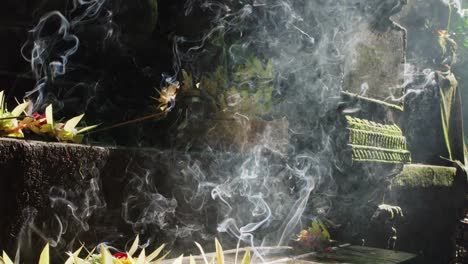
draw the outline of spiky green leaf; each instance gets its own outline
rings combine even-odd
[[[184,255],[182,255],[178,257],[173,263],[174,264],[182,264]]]
[[[40,255],[39,262],[39,264],[50,264],[50,259],[49,248],[49,244],[48,242],[42,251]]]
[[[145,249],[141,249],[143,250],[141,251],[139,256],[136,262],[136,264],[145,264]]]
[[[6,111],[5,108],[5,98],[4,91],[0,91],[0,114],[2,114]]]
[[[196,262],[193,256],[191,255],[190,254],[189,260],[189,264],[196,264]]]
[[[69,257],[65,263],[66,264],[84,264],[84,262],[83,260],[79,258],[79,256],[81,252],[84,247],[85,246],[81,246],[79,249],[72,253],[69,253]]]
[[[113,264],[113,257],[106,247],[103,245],[101,245],[100,248],[101,253],[102,257],[102,264]]]
[[[164,255],[156,260],[152,262],[149,263],[151,264],[155,264],[159,263],[164,260],[166,259],[166,257],[171,253],[170,251],[168,252]]]
[[[251,256],[250,249],[247,249],[243,258],[241,264],[250,264],[251,260]]]
[[[95,128],[99,126],[100,125],[93,125],[91,126],[85,127],[78,130],[77,133],[78,134],[86,132]]]
[[[196,245],[199,249],[200,253],[202,256],[204,260],[205,264],[209,264],[207,257],[202,247],[199,243],[195,242]]]
[[[3,261],[4,263],[7,264],[13,264],[13,262],[6,253],[7,252],[3,251],[3,257],[2,255]]]
[[[53,127],[54,122],[53,113],[53,109],[52,105],[48,105],[46,108],[45,112],[47,124],[51,125]]]
[[[64,126],[64,130],[68,131],[72,131],[78,124],[81,120],[83,118],[84,114],[81,114],[81,115],[74,117],[67,121]]]
[[[21,104],[20,104],[14,108],[13,112],[12,110],[12,115],[15,116],[19,116],[25,111],[28,106],[29,106],[30,102],[25,102]]]
[[[161,253],[165,246],[165,244],[162,245],[154,251],[147,257],[147,261],[151,261],[155,259],[155,258],[159,256],[160,252]]]
[[[129,257],[132,257],[135,253],[138,248],[139,244],[139,235],[137,235],[129,251],[128,250]]]
[[[217,260],[217,264],[224,264],[224,253],[221,245],[219,241],[215,238],[216,255]]]

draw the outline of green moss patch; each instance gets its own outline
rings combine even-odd
[[[450,187],[453,185],[456,173],[456,168],[452,167],[445,167],[425,165],[406,165],[401,173],[394,178],[392,182],[392,187],[409,188],[418,188],[441,187]]]

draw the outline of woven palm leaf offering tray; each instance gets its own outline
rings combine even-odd
[[[349,134],[348,145],[352,150],[352,159],[355,161],[359,161],[395,163],[411,163],[411,154],[407,147],[407,143],[402,131],[396,124],[387,125],[374,122],[349,116],[346,116],[347,128]]]

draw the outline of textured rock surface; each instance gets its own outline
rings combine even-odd
[[[417,164],[412,165],[408,165],[404,166],[403,171],[395,177],[392,181],[392,188],[419,188],[442,187],[452,187],[454,183],[456,175],[456,167],[446,167],[425,165]]]
[[[132,236],[138,226],[127,222],[122,217],[122,205],[129,190],[138,198],[138,188],[131,187],[135,180],[150,180],[162,195],[182,201],[195,185],[193,175],[183,173],[195,162],[207,172],[219,172],[223,168],[235,167],[245,161],[241,154],[227,153],[223,154],[167,152],[150,149],[136,149],[114,148],[8,139],[0,139],[0,209],[2,213],[0,220],[0,248],[4,248],[11,252],[15,249],[15,238],[31,215],[23,212],[32,212],[27,208],[33,208],[37,211],[36,224],[54,221],[54,217],[50,198],[53,187],[78,193],[89,190],[90,179],[98,175],[101,193],[106,214],[105,218],[87,219],[94,239],[115,239],[119,236]],[[403,210],[404,218],[395,222],[398,232],[397,249],[420,254],[429,258],[448,256],[453,248],[451,242],[455,232],[457,212],[463,197],[457,185],[459,178],[454,173],[454,169],[419,165],[409,165],[404,168],[403,173],[395,178],[393,186],[385,200],[389,203],[400,206]],[[189,211],[191,218],[199,220],[205,224],[216,222],[216,207],[208,206],[196,215],[179,203],[178,212],[182,214]],[[369,246],[377,246],[386,247],[386,233],[378,234],[383,245],[368,242]],[[137,211],[131,211],[127,220],[131,221],[143,212],[136,207]],[[147,203],[144,207],[157,212],[157,208]],[[144,195],[135,201],[137,205],[146,199]],[[376,181],[376,188],[384,187],[382,181]],[[359,193],[364,200],[369,200],[364,191]],[[74,235],[70,226],[68,232],[65,236]],[[412,174],[416,176],[415,181],[408,181]],[[349,218],[351,214],[343,211],[344,216]],[[356,182],[362,182],[362,177],[357,177]],[[216,225],[207,225],[216,229]],[[214,157],[219,162],[212,162]],[[74,197],[68,197],[72,202]]]
[[[205,177],[214,181],[213,177],[227,177],[231,171],[241,167],[247,158],[240,152],[191,152],[163,151],[155,149],[104,147],[10,139],[0,138],[0,228],[0,248],[14,253],[16,249],[16,239],[20,233],[25,244],[23,228],[32,234],[34,248],[42,246],[45,240],[53,241],[58,240],[59,226],[63,226],[62,240],[58,247],[66,251],[64,243],[75,243],[74,248],[78,247],[80,242],[93,243],[104,241],[111,241],[122,246],[137,232],[153,238],[162,243],[174,240],[176,230],[169,229],[188,223],[203,227],[204,234],[216,234],[216,224],[219,208],[213,202],[209,191],[196,197],[195,204],[203,203],[203,208],[192,208],[190,202],[197,189],[199,177]],[[193,246],[193,239],[202,242],[204,238],[195,236],[187,236],[188,244]],[[272,176],[280,173],[281,167],[271,169]],[[177,241],[176,247],[182,248],[185,241]],[[271,193],[269,199],[277,198],[275,193]],[[281,157],[276,155],[276,162],[281,162]],[[288,187],[285,183],[283,192],[288,192]],[[36,260],[38,256],[28,256]],[[206,175],[197,175],[205,171]]]
[[[138,150],[111,148],[79,145],[8,139],[0,139],[0,209],[2,217],[0,217],[0,248],[14,250],[16,238],[22,227],[33,215],[40,224],[44,220],[53,219],[50,208],[51,204],[50,195],[53,187],[62,190],[74,192],[78,195],[82,192],[86,192],[89,188],[91,178],[101,179],[97,183],[103,194],[105,205],[109,208],[121,207],[121,195],[125,187],[124,179],[138,167],[144,167],[143,163],[159,156],[160,152],[145,150]],[[71,197],[64,197],[71,200]]]
[[[366,23],[359,27],[347,51],[345,63],[345,74],[343,82],[344,90],[353,94],[362,95],[369,98],[385,101],[391,94],[398,98],[402,96],[404,91],[402,86],[403,82],[403,66],[405,62],[406,32],[403,28],[399,29],[393,29],[383,33],[372,30]]]
[[[456,168],[425,165],[406,165],[401,173],[394,178],[392,182],[392,187],[388,199],[402,208],[404,217],[396,222],[398,233],[397,247],[406,251],[418,253],[422,256],[423,263],[448,263],[452,255],[455,251],[455,238],[457,231],[457,225],[460,214],[463,207],[465,182],[464,177],[461,173],[457,173]]]

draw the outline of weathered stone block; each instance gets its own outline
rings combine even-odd
[[[49,222],[54,219],[51,207],[51,196],[67,199],[74,199],[67,196],[67,192],[85,196],[85,192],[90,190],[90,180],[94,178],[99,189],[98,195],[103,197],[101,203],[109,209],[120,208],[122,201],[122,195],[126,183],[125,179],[138,168],[143,167],[150,157],[158,158],[161,152],[145,150],[128,149],[33,141],[0,138],[0,209],[2,216],[0,220],[0,247],[14,253],[16,239],[22,227],[34,215],[38,223]],[[160,168],[162,163],[154,165]],[[85,204],[85,200],[78,202]]]
[[[402,85],[403,84],[406,42],[406,31],[402,28],[396,27],[384,32],[378,32],[370,27],[368,23],[363,23],[358,27],[349,44],[345,58],[343,83],[344,91],[349,93],[363,96],[367,98],[385,101],[392,95],[398,98],[402,96],[404,92]],[[396,103],[389,101],[397,105],[402,103]]]
[[[457,172],[455,167],[446,167],[415,164],[404,166],[402,172],[397,175],[392,181],[392,188],[405,188],[407,189],[416,188],[447,187],[448,188],[453,186]]]
[[[402,208],[404,216],[401,220],[397,221],[398,238],[397,247],[410,252],[416,252],[420,254],[424,263],[448,263],[451,259],[455,250],[455,239],[458,221],[463,207],[464,199],[464,177],[458,173],[455,168],[416,164],[405,165],[401,173],[396,176],[392,181],[391,188],[387,199]]]

